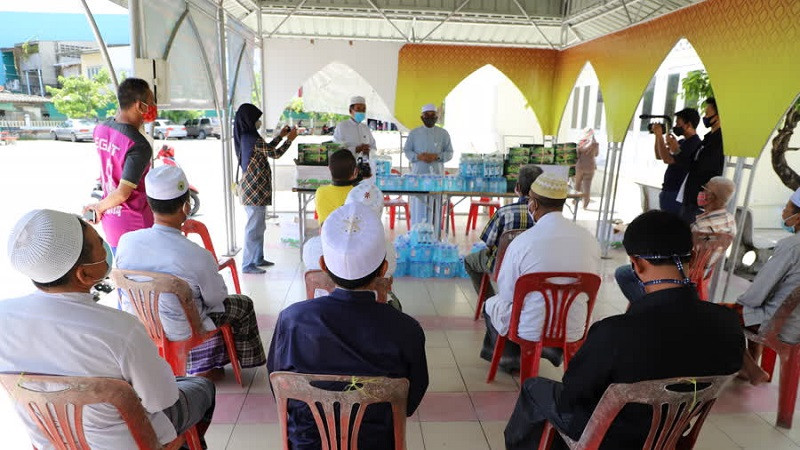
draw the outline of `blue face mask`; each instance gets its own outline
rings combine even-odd
[[[105,259],[103,260],[91,263],[86,263],[82,265],[93,265],[100,264],[104,262],[108,265],[105,273],[103,277],[98,280],[98,282],[103,280],[108,277],[112,269],[113,263],[113,258],[114,258],[112,250],[109,244],[105,241],[103,241],[103,247],[105,251]]]
[[[786,231],[793,234],[795,233],[795,228],[794,226],[790,226],[786,224],[786,220],[790,219],[796,215],[797,214],[793,214],[786,219],[781,219],[781,227]]]
[[[366,117],[366,114],[363,112],[355,112],[353,117],[356,122],[359,123],[363,122]]]

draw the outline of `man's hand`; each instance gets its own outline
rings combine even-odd
[[[679,144],[676,138],[672,134],[668,134],[666,138],[667,147],[670,152],[674,154],[678,152],[679,148]]]
[[[656,137],[660,137],[662,136],[664,132],[663,125],[660,123],[653,123],[651,126],[652,131],[653,129],[653,133]]]
[[[289,131],[286,132],[288,133],[284,135],[282,129],[282,136],[286,136],[290,141],[292,141],[297,137],[298,133],[298,128],[294,127]],[[288,126],[284,128],[284,129],[288,129]]]
[[[281,130],[279,134],[281,138],[285,137],[289,134],[292,129],[287,125],[281,129]],[[295,131],[295,135],[296,137],[296,133]]]
[[[418,159],[424,162],[425,162],[429,163],[434,162],[438,159],[438,155],[434,153],[432,153],[426,152],[419,155],[418,154]]]
[[[356,147],[355,150],[356,153],[368,154],[370,150],[370,145],[368,144],[361,144]]]
[[[82,212],[83,216],[85,216],[90,210],[95,211],[95,220],[93,221],[86,221],[92,224],[98,224],[100,220],[101,216],[101,212],[98,212],[97,207],[98,203],[88,205],[84,206]]]

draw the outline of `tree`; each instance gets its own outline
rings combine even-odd
[[[191,119],[195,119],[203,116],[203,111],[197,110],[167,110],[159,112],[161,116],[172,121],[172,122],[181,124],[187,120]]]
[[[46,86],[47,92],[51,95],[55,108],[61,113],[70,118],[98,118],[98,111],[111,105],[116,106],[116,95],[110,87],[111,80],[108,70],[102,68],[92,79],[82,76],[67,77],[59,76],[58,80],[61,88]]]
[[[705,99],[714,96],[713,90],[709,80],[708,74],[704,70],[688,71],[686,78],[682,79],[683,96],[686,101],[687,106],[696,107],[698,104],[699,99]]]

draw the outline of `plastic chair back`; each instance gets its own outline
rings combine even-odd
[[[495,257],[495,261],[493,275],[493,279],[496,281],[499,274],[499,270],[507,249],[509,245],[514,239],[527,230],[528,229],[512,229],[502,233],[499,240]]]
[[[404,378],[364,377],[333,375],[314,375],[289,372],[273,372],[270,376],[270,380],[276,400],[282,437],[282,449],[289,450],[287,421],[288,417],[288,400],[292,399],[306,403],[310,408],[318,429],[323,450],[353,450],[357,449],[359,431],[367,405],[381,403],[390,403],[392,407],[395,450],[405,449],[405,430],[409,381]],[[343,391],[322,389],[313,385],[319,382],[339,382],[356,385],[351,389],[347,389]],[[352,428],[349,426],[356,407]]]
[[[733,239],[732,235],[725,233],[713,233],[693,232],[693,244],[692,257],[686,274],[695,285],[699,296],[702,300],[708,300],[707,281],[711,274],[716,263],[730,245]]]
[[[545,318],[540,342],[547,347],[559,347],[564,348],[566,344],[567,318],[568,312],[578,295],[583,294],[588,295],[586,322],[587,329],[601,281],[599,276],[592,273],[570,272],[540,272],[523,275],[516,282],[508,335],[512,341],[520,343],[525,341],[517,335],[522,310],[525,298],[529,293],[538,292],[542,294],[545,304]]]
[[[318,289],[331,293],[335,288],[335,284],[329,275],[325,272],[321,270],[310,270],[305,272],[304,276],[306,289],[306,299],[311,299],[316,298],[315,291]],[[388,294],[392,288],[393,278],[380,277],[373,280],[370,287],[377,292],[377,300],[381,303],[388,303]]]
[[[114,284],[125,292],[138,318],[144,325],[151,339],[161,348],[168,343],[159,314],[159,299],[163,293],[174,294],[178,299],[191,328],[192,335],[189,341],[202,341],[202,336],[205,332],[195,305],[191,289],[185,281],[172,275],[160,273],[114,269],[110,276]]]
[[[582,434],[578,443],[561,434],[565,441],[571,449],[598,449],[611,424],[625,405],[632,403],[651,405],[653,414],[650,430],[643,448],[657,450],[692,448],[708,413],[723,389],[735,374],[731,375],[654,380],[628,384],[612,384],[607,388]]]
[[[0,382],[13,400],[24,408],[32,420],[57,450],[90,449],[84,433],[83,420],[83,406],[104,403],[113,405],[118,411],[130,430],[131,434],[139,449],[151,450],[162,449],[161,445],[138,396],[128,382],[119,379],[18,374],[0,374]],[[183,442],[183,438],[179,437],[165,448],[178,448]],[[46,386],[58,385],[58,390],[50,390]]]
[[[208,229],[203,223],[193,219],[187,219],[181,227],[181,231],[186,235],[193,233],[200,235],[204,247],[211,252],[215,260],[218,260]]]

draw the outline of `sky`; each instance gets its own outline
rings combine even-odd
[[[80,0],[28,0],[26,1],[0,1],[0,12],[8,11],[21,12],[73,13],[83,13],[83,8]],[[93,14],[127,14],[127,9],[120,7],[108,0],[86,0]]]

